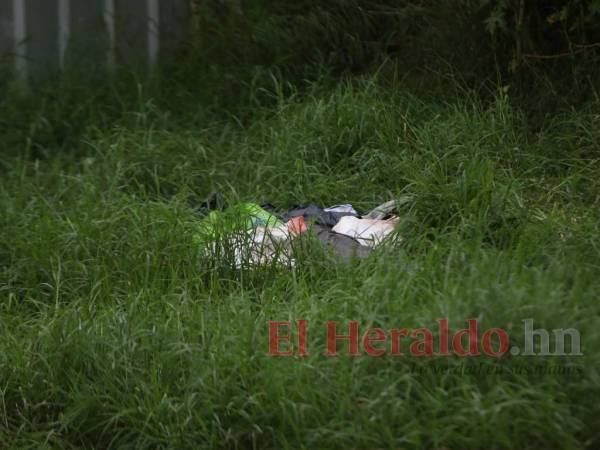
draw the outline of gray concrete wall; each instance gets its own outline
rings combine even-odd
[[[69,45],[66,59],[66,63],[70,65],[89,66],[105,65],[109,46],[110,48],[109,36],[104,17],[104,0],[76,0],[71,2],[70,7],[70,30]]]
[[[116,18],[115,22],[117,59],[120,61],[129,61],[135,63],[145,62],[147,58],[148,30],[147,32],[148,25],[146,0],[115,0],[115,14]]]
[[[27,32],[26,49],[26,56],[32,73],[42,73],[55,70],[59,68],[58,23],[58,9],[55,1],[43,0],[28,0],[25,2],[26,28]]]
[[[13,37],[12,7],[12,1],[4,0],[0,0],[0,61],[5,61],[12,55],[14,46]]]
[[[161,53],[168,53],[174,42],[178,42],[185,36],[190,13],[189,0],[0,0],[0,63],[12,64],[18,71],[34,75],[51,72],[70,64],[92,65],[122,63],[138,63],[152,65]],[[24,10],[22,45],[15,47],[15,38],[21,27],[15,26],[17,14],[13,9]]]
[[[171,1],[160,1],[160,30],[161,50],[168,52],[172,47],[185,38],[189,31],[189,23],[187,19],[191,16],[190,2],[185,0],[175,0]]]

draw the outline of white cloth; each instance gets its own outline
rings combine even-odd
[[[339,205],[335,205],[324,209],[324,211],[328,212],[343,213],[349,213],[354,215],[358,215],[357,211],[355,210],[351,204],[343,204]]]
[[[290,236],[285,225],[280,227],[259,227],[249,230],[245,230],[230,234],[224,238],[219,244],[213,242],[207,247],[205,255],[209,257],[229,258],[233,257],[233,262],[236,268],[241,268],[266,265],[274,263],[279,265],[290,266],[294,266],[295,262],[291,254],[291,250],[289,246],[289,240]]]
[[[362,219],[352,216],[345,216],[340,218],[339,222],[332,228],[332,231],[351,237],[359,241],[363,245],[373,247],[378,244],[393,231],[398,220],[397,218],[393,218],[386,220]]]

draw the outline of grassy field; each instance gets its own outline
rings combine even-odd
[[[326,77],[294,83],[275,70],[248,75],[239,86],[218,72],[210,85],[187,90],[180,84],[137,79],[131,74],[94,85],[63,79],[33,94],[12,86],[1,99],[0,224],[0,443],[3,448],[258,448],[591,449],[600,446],[599,307],[600,273],[600,101],[597,96],[578,107],[533,117],[516,106],[503,87],[492,87],[485,97],[446,79],[437,84],[447,95],[416,87],[411,80],[381,81],[378,75]],[[217,190],[230,201],[267,201],[283,209],[301,203],[351,203],[362,212],[402,194],[413,198],[400,212],[402,245],[379,249],[363,262],[342,263],[318,246],[308,246],[293,269],[272,267],[238,270],[201,258],[192,241],[205,197]],[[498,327],[510,330],[511,342],[521,343],[524,319],[533,319],[536,328],[575,328],[581,333],[583,357],[434,358],[346,356],[324,357],[326,321],[360,321],[361,328],[436,327],[436,319],[449,317],[451,329],[465,328],[468,318],[477,318],[482,328]],[[268,356],[268,321],[309,320],[309,357],[273,358]],[[546,369],[575,368],[566,375]]]

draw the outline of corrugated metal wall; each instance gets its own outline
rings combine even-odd
[[[72,63],[112,65],[120,61],[133,62],[145,61],[151,67],[159,55],[185,35],[190,11],[188,0],[0,0],[0,62],[4,66],[13,66],[21,75],[36,75],[51,72]]]

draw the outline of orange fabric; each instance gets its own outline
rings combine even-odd
[[[299,216],[291,219],[287,222],[287,227],[289,232],[295,234],[299,234],[307,231],[307,226],[305,220],[303,216]]]

